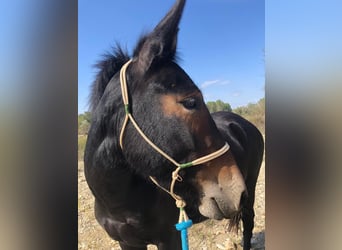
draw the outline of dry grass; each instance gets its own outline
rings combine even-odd
[[[86,145],[87,135],[80,135],[79,133],[78,138],[78,160],[81,161],[83,160],[85,145]]]
[[[79,190],[78,197],[78,249],[93,249],[120,250],[118,243],[110,239],[105,232],[96,221],[94,217],[94,213],[93,209],[94,199],[86,183],[83,171],[83,163],[81,160],[78,164],[78,186]],[[236,235],[228,232],[227,229],[228,220],[224,220],[220,221],[208,220],[190,228],[189,235],[189,241],[190,249],[212,250],[221,249],[227,250],[234,249],[242,249],[240,244],[242,238],[241,234]],[[265,180],[264,176],[265,172],[265,167],[263,163],[262,165],[256,189],[255,213],[256,211],[255,225],[252,242],[253,249],[264,249],[265,214]],[[151,245],[147,248],[150,250],[156,250],[157,248]]]

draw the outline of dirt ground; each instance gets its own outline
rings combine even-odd
[[[83,170],[83,162],[79,161],[78,164],[78,243],[78,249],[92,249],[115,250],[120,250],[118,243],[110,239],[105,232],[96,221],[94,217],[94,213],[93,209],[94,199],[86,183]],[[221,249],[225,250],[238,249],[242,249],[241,244],[242,237],[240,232],[238,235],[227,232],[227,228],[228,220],[217,221],[213,220],[208,220],[190,228],[189,233],[189,245],[191,250],[212,250]],[[252,248],[256,250],[263,250],[265,243],[265,166],[263,162],[260,172],[256,188],[255,213],[255,226],[253,231]],[[156,250],[157,248],[151,245],[147,250]]]

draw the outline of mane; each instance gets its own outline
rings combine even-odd
[[[89,101],[90,111],[93,112],[96,108],[108,84],[111,79],[121,68],[130,58],[127,52],[123,50],[121,46],[117,44],[115,47],[113,47],[111,52],[108,52],[103,55],[103,59],[98,62],[93,66],[99,70],[94,81],[91,87],[91,91]]]

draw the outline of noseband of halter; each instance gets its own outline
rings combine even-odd
[[[205,156],[199,158],[190,162],[184,163],[179,163],[168,155],[150,140],[144,133],[140,128],[134,119],[130,111],[130,108],[128,95],[128,91],[126,79],[126,72],[127,68],[132,61],[132,59],[123,65],[120,71],[120,81],[123,101],[126,115],[124,120],[120,134],[120,146],[123,150],[123,137],[128,121],[130,120],[135,128],[141,136],[151,147],[177,167],[172,173],[172,179],[170,187],[170,190],[168,190],[158,184],[154,177],[150,177],[153,182],[159,187],[172,196],[176,201],[176,205],[181,211],[179,222],[188,220],[184,209],[183,209],[186,205],[183,199],[179,196],[174,193],[174,187],[176,180],[180,181],[182,180],[178,173],[181,169],[193,166],[202,164],[210,161],[221,156],[229,150],[229,146],[227,142],[225,143],[223,147],[216,151]]]

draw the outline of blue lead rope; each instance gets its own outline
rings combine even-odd
[[[182,246],[182,250],[189,250],[188,240],[187,229],[193,225],[192,220],[189,219],[189,220],[178,223],[175,226],[177,230],[181,232],[181,238]]]

